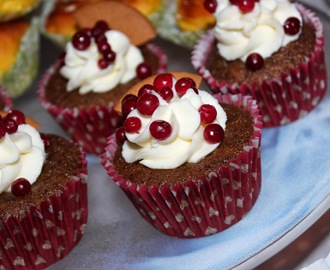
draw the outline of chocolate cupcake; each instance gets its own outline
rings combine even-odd
[[[128,115],[122,127],[109,137],[106,150],[102,157],[102,164],[113,181],[117,183],[145,219],[160,231],[168,235],[183,238],[195,238],[209,235],[222,231],[238,222],[248,213],[257,199],[261,185],[260,149],[262,122],[256,103],[250,97],[239,95],[220,95],[212,96],[204,91],[198,90],[198,80],[195,75],[184,73],[167,73],[149,78],[135,86],[135,90],[140,88],[135,107]],[[123,110],[125,100],[135,98],[132,94],[123,99]]]
[[[214,14],[217,20],[216,26],[203,37],[195,47],[192,53],[192,63],[198,72],[203,76],[214,91],[224,93],[239,93],[251,95],[257,101],[263,115],[264,127],[271,127],[284,125],[296,120],[305,115],[318,105],[322,99],[327,89],[326,67],[324,53],[324,38],[322,24],[315,14],[301,5],[288,2],[272,0],[272,6],[269,2],[261,0],[257,2],[251,1],[251,5],[246,10],[238,4],[233,4],[228,0],[219,2]]]
[[[60,60],[47,71],[40,83],[38,92],[41,103],[56,119],[75,141],[79,143],[87,153],[99,154],[103,152],[107,137],[112,134],[122,122],[122,117],[113,108],[118,99],[133,85],[146,76],[164,71],[167,65],[165,53],[157,46],[147,41],[154,37],[155,33],[149,22],[141,15],[128,6],[124,5],[124,10],[128,10],[129,14],[138,14],[136,18],[130,17],[137,21],[134,26],[125,26],[122,33],[120,28],[122,24],[118,23],[117,18],[106,17],[107,20],[96,21],[96,17],[102,17],[108,14],[106,9],[102,9],[103,13],[97,12],[97,9],[80,10],[76,18],[81,18],[80,23],[82,30],[78,31],[67,45],[64,60]],[[113,7],[113,2],[109,0],[109,8]],[[136,35],[139,29],[143,26],[140,35]],[[90,22],[95,22],[94,26],[90,28]],[[126,17],[121,13],[121,20]],[[85,12],[90,12],[88,17]],[[142,19],[142,23],[137,23]],[[94,10],[97,15],[92,12]]]
[[[0,141],[1,153],[0,184],[0,267],[4,269],[43,269],[66,256],[78,243],[83,235],[87,220],[88,211],[87,196],[87,166],[85,156],[78,146],[56,135],[40,135],[35,128],[35,123],[26,117],[21,112],[13,110],[8,113],[1,113],[2,117],[0,121]]]
[[[0,86],[0,110],[3,111],[7,111],[11,109],[12,107],[12,101],[7,92],[4,88]]]

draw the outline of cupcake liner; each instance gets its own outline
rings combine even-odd
[[[205,34],[195,47],[194,47],[191,58],[193,66],[215,92],[250,95],[256,99],[263,117],[264,127],[272,127],[284,125],[294,121],[302,117],[315,108],[320,102],[326,93],[327,85],[327,79],[326,66],[324,52],[324,37],[322,24],[318,17],[311,11],[299,4],[296,4],[299,11],[301,12],[304,22],[312,25],[315,29],[316,38],[314,51],[312,52],[310,57],[305,63],[301,63],[296,69],[292,69],[287,73],[283,73],[280,77],[269,80],[265,80],[259,84],[241,84],[235,83],[229,84],[224,81],[220,81],[213,77],[209,70],[206,69],[205,64],[209,53],[215,42],[215,38],[212,30]]]
[[[94,107],[84,108],[63,108],[52,104],[46,99],[45,92],[48,81],[54,72],[59,68],[60,62],[57,62],[47,70],[39,84],[38,95],[40,101],[43,106],[56,120],[69,135],[76,142],[88,153],[99,155],[104,152],[104,148],[106,144],[106,140],[108,136],[115,132],[116,128],[122,124],[122,117],[114,109],[115,102],[109,102],[108,106],[96,105]],[[159,58],[159,65],[157,73],[161,73],[165,71],[167,67],[167,59],[165,54],[159,47],[154,44],[148,44],[148,49],[154,53]]]
[[[84,165],[84,169],[79,170],[76,176],[71,177],[70,181],[66,184],[58,195],[53,195],[41,202],[40,207],[30,207],[29,211],[22,212],[17,216],[9,214],[0,217],[0,269],[43,269],[66,256],[78,243],[84,234],[84,229],[87,223],[88,212],[87,195],[87,165],[85,156],[82,152],[81,157]]]
[[[6,90],[4,87],[0,86],[0,101],[1,99],[4,103],[4,107],[2,108],[0,108],[0,110],[6,111],[10,111],[8,110],[12,109],[13,103]]]
[[[114,135],[109,137],[102,159],[102,163],[108,174],[124,192],[142,216],[152,225],[165,234],[181,238],[195,238],[210,235],[221,231],[231,226],[243,218],[253,206],[257,199],[261,188],[261,167],[260,154],[262,119],[255,101],[250,96],[236,95],[223,95],[218,94],[214,96],[221,102],[238,105],[251,112],[254,123],[253,135],[249,142],[235,160],[230,161],[228,167],[220,167],[218,171],[210,172],[208,177],[200,176],[198,181],[187,180],[185,184],[165,185],[139,185],[123,178],[116,171],[112,163],[118,145]]]

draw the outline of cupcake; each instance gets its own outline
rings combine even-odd
[[[147,76],[164,71],[166,67],[166,57],[162,50],[154,44],[149,42],[155,35],[154,29],[146,19],[132,8],[119,2],[108,1],[105,5],[99,6],[90,5],[90,9],[83,9],[77,16],[81,30],[76,33],[67,45],[64,59],[59,61],[48,70],[41,81],[38,93],[41,103],[54,117],[75,141],[79,143],[87,153],[100,154],[104,151],[106,140],[122,122],[122,117],[114,109],[114,105],[121,96],[134,84]],[[121,8],[118,14],[122,16],[109,16],[109,10],[116,10],[112,7],[118,7],[119,3]],[[127,17],[131,19],[125,23]]]
[[[12,21],[0,22],[0,37],[1,41],[0,46],[0,56],[1,60],[0,65],[0,84],[5,87],[11,97],[16,98],[24,93],[32,83],[36,76],[38,70],[39,42],[39,32],[38,19],[35,17],[23,17]]]
[[[1,112],[0,129],[1,164],[0,175],[0,269],[43,269],[66,256],[78,243],[83,235],[88,213],[87,196],[87,172],[85,156],[78,146],[57,135],[41,134],[34,127],[36,123],[27,118],[20,111],[14,110],[7,113]]]
[[[4,88],[0,86],[0,111],[7,111],[11,109],[12,107],[12,101],[9,96],[7,92]]]
[[[142,216],[157,229],[167,235],[182,238],[196,238],[214,234],[224,230],[238,222],[250,211],[257,199],[261,188],[261,174],[260,151],[262,120],[255,101],[250,96],[236,95],[211,95],[205,91],[198,90],[199,76],[187,73],[166,73],[150,77],[131,88],[130,94],[123,99],[121,108],[125,111],[125,100],[133,99],[136,101],[121,127],[108,140],[105,152],[102,156],[102,163],[108,174],[124,192]],[[131,93],[137,93],[138,97]]]
[[[201,39],[195,47],[192,53],[192,64],[205,79],[213,90],[222,93],[239,93],[251,95],[257,101],[262,114],[265,128],[284,125],[296,120],[305,115],[318,105],[325,94],[327,88],[326,67],[324,53],[324,38],[322,24],[315,14],[301,5],[285,1],[272,0],[248,1],[246,6],[231,0],[218,1],[218,5],[210,9],[217,20],[216,26],[205,35]]]

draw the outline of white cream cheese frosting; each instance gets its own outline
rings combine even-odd
[[[22,177],[28,180],[32,184],[36,181],[42,169],[45,159],[45,153],[43,140],[42,140],[38,131],[30,125],[26,124],[20,124],[16,133],[10,134],[6,133],[4,137],[0,138],[0,193],[5,192],[11,192],[11,184],[17,179]]]
[[[251,12],[243,13],[238,6],[231,4],[229,0],[218,0],[217,8],[214,14],[217,22],[214,29],[214,33],[217,40],[217,47],[220,55],[228,61],[239,59],[243,61],[252,53],[258,53],[264,58],[270,57],[274,53],[291,42],[298,39],[301,31],[294,35],[286,35],[282,26],[289,17],[296,17],[302,25],[302,19],[300,14],[295,5],[287,0],[261,0],[255,3],[254,8]]]
[[[91,38],[91,45],[85,50],[78,50],[73,46],[72,42],[68,42],[66,46],[66,53],[64,61],[64,65],[60,70],[60,74],[68,80],[67,87],[67,91],[72,91],[75,89],[79,89],[79,94],[85,94],[92,91],[96,93],[101,93],[109,91],[115,88],[118,84],[125,83],[136,77],[136,69],[138,65],[144,61],[141,51],[136,46],[132,45],[128,37],[120,31],[114,30],[107,30],[105,34],[107,41],[116,55],[115,61],[106,68],[102,70],[98,65],[98,60],[101,58],[94,38]]]
[[[122,154],[126,162],[131,163],[137,161],[150,168],[157,169],[169,169],[176,168],[186,162],[191,162],[196,163],[217,148],[220,143],[208,143],[203,136],[205,125],[201,122],[201,118],[198,109],[204,104],[212,105],[216,110],[217,114],[215,119],[212,123],[218,124],[225,130],[227,118],[226,113],[215,98],[205,91],[198,90],[198,95],[191,87],[185,94],[180,97],[172,86],[173,93],[173,97],[169,102],[164,100],[156,91],[151,92],[159,99],[159,105],[151,116],[144,116],[136,109],[130,112],[127,118],[132,117],[138,117],[142,121],[142,126],[139,132],[133,133],[126,132],[127,140],[123,143]],[[172,128],[171,135],[165,140],[160,140],[154,139],[150,133],[149,126],[154,120],[163,120],[171,124]],[[175,78],[172,84],[175,85]]]

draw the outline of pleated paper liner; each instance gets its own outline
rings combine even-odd
[[[205,66],[209,53],[215,42],[215,38],[212,30],[203,36],[193,50],[191,59],[193,66],[215,92],[236,94],[241,93],[245,95],[250,95],[256,99],[263,117],[264,127],[272,127],[284,125],[294,121],[302,117],[307,114],[317,106],[325,95],[327,87],[327,76],[324,49],[324,37],[322,24],[318,17],[311,11],[299,4],[296,4],[303,17],[304,22],[312,25],[315,30],[316,39],[314,51],[306,62],[300,64],[296,69],[292,69],[287,73],[283,73],[279,78],[275,78],[271,80],[265,80],[260,84],[241,84],[235,83],[229,84],[224,81],[217,80]]]
[[[142,216],[152,225],[165,234],[181,238],[196,238],[211,235],[224,230],[233,225],[243,218],[253,206],[257,199],[261,188],[261,174],[260,151],[262,124],[261,116],[255,101],[250,96],[234,95],[219,95],[215,96],[220,102],[238,105],[251,112],[254,128],[252,137],[235,160],[229,161],[227,166],[209,173],[207,177],[200,176],[198,181],[187,180],[185,184],[161,185],[140,185],[125,179],[117,173],[112,164],[113,159],[118,145],[114,135],[109,137],[105,152],[102,156],[102,163],[108,174],[124,192]]]
[[[13,105],[12,99],[9,96],[9,95],[6,90],[3,86],[0,86],[0,106],[0,110],[7,111],[11,109]],[[1,105],[2,103],[3,105],[2,107]]]
[[[70,179],[62,189],[58,195],[53,195],[45,199],[41,202],[40,207],[32,207],[28,210],[20,213],[19,216],[7,213],[5,216],[0,216],[0,269],[44,269],[67,255],[78,244],[84,233],[84,229],[87,223],[88,212],[87,193],[87,165],[85,156],[82,152],[81,157],[84,168],[78,171],[76,176],[71,176]]]
[[[99,155],[104,152],[107,137],[111,135],[122,122],[122,118],[114,109],[114,105],[116,101],[112,102],[105,106],[95,104],[95,106],[87,108],[65,108],[54,105],[47,100],[45,94],[47,84],[51,76],[59,67],[59,62],[52,66],[47,70],[39,84],[38,96],[42,105],[56,120],[75,142],[76,142],[88,153]],[[165,72],[167,68],[167,58],[164,52],[156,45],[151,43],[147,45],[149,50],[156,55],[159,60],[159,65],[157,73]]]

